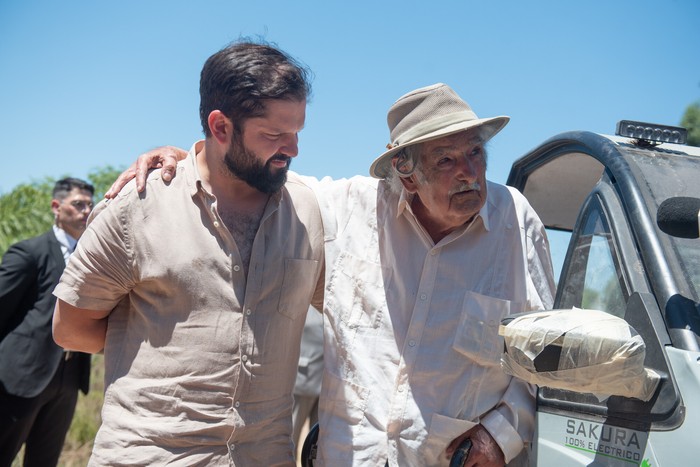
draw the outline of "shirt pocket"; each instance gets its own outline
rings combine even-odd
[[[518,310],[520,306],[515,302],[482,295],[472,292],[467,292],[464,299],[460,321],[453,342],[453,349],[479,364],[486,366],[493,366],[500,365],[500,359],[503,348],[503,338],[499,336],[498,331],[501,319]]]
[[[381,318],[382,312],[386,310],[386,302],[385,285],[389,285],[391,270],[387,268],[382,268],[379,264],[366,261],[345,252],[339,254],[329,278],[326,294],[326,306],[334,317],[340,320],[350,328],[378,328]]]
[[[295,320],[301,316],[305,319],[318,279],[319,267],[319,262],[315,260],[286,258],[284,261],[284,274],[280,291],[280,295],[278,305],[278,312],[283,315],[293,320]]]

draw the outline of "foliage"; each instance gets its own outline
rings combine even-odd
[[[56,179],[46,177],[42,180],[20,185],[9,193],[0,195],[0,255],[4,253],[10,245],[20,240],[32,237],[47,231],[53,223],[53,215],[50,208],[51,195]],[[110,166],[98,169],[88,175],[90,182],[96,187],[95,199],[100,200],[121,171]]]
[[[681,121],[681,126],[688,130],[688,138],[687,145],[700,146],[700,101],[698,101],[688,106]]]
[[[100,169],[96,169],[88,173],[89,181],[95,186],[95,200],[101,200],[104,196],[105,193],[124,169],[122,168],[115,168],[111,166],[107,166]]]
[[[50,209],[51,193],[54,182],[48,178],[43,181],[20,185],[11,192],[0,197],[0,251],[4,253],[9,246],[19,240],[35,236],[47,230],[53,222],[53,216]]]

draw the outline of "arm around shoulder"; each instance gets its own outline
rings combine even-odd
[[[104,349],[109,311],[97,311],[78,308],[67,303],[61,299],[57,299],[53,320],[53,334],[55,342],[60,346],[67,350],[81,351],[87,353],[98,353]]]
[[[139,156],[137,160],[126,170],[120,175],[105,194],[105,197],[109,199],[115,198],[124,186],[131,180],[135,178],[138,192],[142,192],[145,186],[148,172],[148,169],[161,168],[162,177],[163,181],[167,182],[175,178],[177,162],[186,158],[188,153],[186,150],[172,146],[163,146],[147,152]]]

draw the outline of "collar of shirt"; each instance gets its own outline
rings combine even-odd
[[[187,158],[181,162],[184,166],[191,170],[185,170],[185,175],[191,196],[194,198],[199,190],[206,192],[203,187],[202,180],[197,167],[196,160],[197,155],[204,149],[204,140],[199,140],[193,144],[189,151]]]
[[[67,264],[70,256],[75,249],[77,242],[78,241],[62,229],[53,224],[53,231],[56,238],[60,245],[61,251],[64,258],[66,264]]]
[[[65,248],[70,252],[74,251],[75,247],[78,241],[62,229],[53,224],[53,231],[60,245]]]
[[[193,144],[189,151],[187,158],[180,163],[189,169],[185,171],[187,183],[188,184],[191,196],[194,198],[200,190],[209,196],[213,196],[204,189],[201,177],[196,162],[196,157],[204,148],[204,140],[199,140]],[[279,203],[281,199],[281,190],[279,190],[270,196],[270,200]]]

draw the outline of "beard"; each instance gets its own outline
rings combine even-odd
[[[291,158],[279,153],[274,155],[264,164],[249,150],[241,143],[233,140],[230,149],[225,155],[224,160],[226,166],[231,174],[247,183],[250,186],[266,194],[273,194],[280,190],[282,186],[286,183],[288,169],[291,163]],[[276,160],[283,161],[287,163],[286,167],[273,172],[271,166],[271,162]]]

